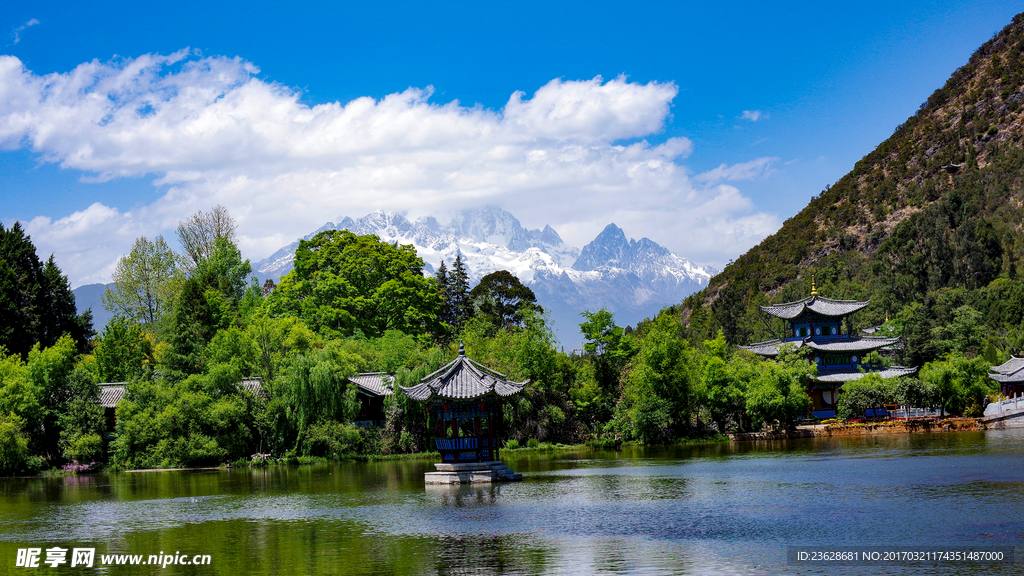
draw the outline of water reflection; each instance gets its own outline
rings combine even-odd
[[[18,546],[95,546],[99,553],[153,554],[163,551],[212,554],[215,563],[202,573],[503,574],[581,573],[700,574],[815,573],[785,564],[786,545],[1021,545],[1024,533],[1024,430],[928,435],[861,437],[593,451],[516,454],[510,464],[525,475],[522,483],[468,486],[424,486],[423,473],[433,467],[426,461],[350,463],[292,468],[132,473],[60,478],[8,479],[0,483],[0,573],[11,565]],[[921,567],[913,573],[956,573],[943,567]],[[182,566],[142,572],[191,573]],[[893,567],[875,567],[872,573],[906,573]],[[996,566],[986,573],[1017,573],[1011,567]],[[835,573],[865,573],[853,566]],[[110,570],[139,574],[139,567]]]

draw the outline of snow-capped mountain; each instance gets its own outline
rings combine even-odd
[[[595,239],[581,250],[565,244],[555,230],[548,226],[541,230],[526,230],[513,215],[499,208],[489,207],[459,212],[446,225],[431,216],[411,221],[399,213],[378,211],[355,220],[347,217],[328,223],[304,238],[310,239],[322,230],[345,229],[357,234],[375,234],[383,241],[413,245],[425,263],[426,271],[432,274],[444,259],[449,267],[460,253],[473,283],[496,270],[508,270],[533,289],[541,305],[551,314],[556,334],[565,345],[576,348],[581,339],[578,330],[582,311],[606,308],[613,312],[619,325],[632,324],[656,313],[663,306],[680,302],[685,296],[703,287],[718,270],[708,266],[700,267],[646,238],[639,240],[626,239],[624,231],[610,223]],[[292,270],[296,241],[254,265],[258,277],[277,280]]]

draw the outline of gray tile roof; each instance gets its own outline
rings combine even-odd
[[[1002,383],[1020,382],[1024,381],[1024,358],[1010,357],[1012,358],[998,366],[991,366],[990,370],[995,373],[987,375],[993,380]]]
[[[360,373],[348,379],[357,384],[360,389],[374,396],[388,396],[393,394],[393,388],[394,376],[381,372],[372,372],[368,373]]]
[[[242,380],[239,384],[239,388],[254,396],[257,396],[265,398],[266,394],[263,389],[261,378],[251,378]]]
[[[998,366],[994,366],[990,367],[990,371],[1006,375],[1015,373],[1024,368],[1024,358],[1010,357],[1012,358]]]
[[[906,368],[897,366],[893,366],[886,369],[864,373],[859,371],[848,371],[819,375],[814,379],[819,382],[845,382],[859,379],[870,373],[879,375],[881,378],[886,379],[910,375],[916,372],[918,368]]]
[[[125,395],[126,388],[124,383],[99,383],[100,393],[100,405],[104,408],[115,408]]]
[[[386,373],[374,372],[372,373],[360,373],[350,378],[360,389],[377,396],[393,395],[392,386],[394,377]],[[101,383],[100,388],[100,405],[105,408],[115,408],[125,395],[126,389],[126,383]],[[265,397],[261,378],[249,378],[241,381],[238,385],[239,389],[245,391],[254,396]]]
[[[780,347],[786,344],[793,345],[795,349],[804,346],[804,340],[785,341],[778,339],[766,341],[738,347],[763,356],[774,356],[778,355]]]
[[[988,374],[989,378],[995,381],[1002,383],[1011,383],[1020,382],[1024,381],[1024,372],[1018,372],[1020,373],[1006,374]]]
[[[825,352],[865,352],[875,350],[896,344],[901,340],[898,338],[894,337],[892,338],[843,338],[832,340],[811,340],[807,342],[807,346],[813,350]]]
[[[844,316],[866,307],[871,301],[836,300],[815,296],[811,296],[802,300],[794,302],[759,307],[764,312],[782,319],[792,319],[801,315],[807,309],[825,316]]]
[[[460,345],[460,353],[457,358],[437,371],[423,378],[420,384],[409,388],[400,387],[409,398],[419,401],[426,401],[435,395],[447,399],[471,399],[481,397],[492,392],[500,397],[508,397],[521,391],[529,381],[517,382],[509,381],[505,375],[492,370],[466,357]]]

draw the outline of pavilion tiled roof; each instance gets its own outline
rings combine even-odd
[[[822,315],[834,317],[847,315],[866,307],[871,301],[835,300],[812,295],[799,301],[760,307],[762,311],[773,316],[784,319],[790,319],[797,318],[807,309]]]
[[[435,396],[456,400],[477,398],[493,393],[500,397],[507,397],[522,391],[529,380],[521,382],[511,382],[505,375],[490,369],[466,357],[463,347],[460,343],[459,354],[454,360],[437,371],[423,378],[418,385],[410,387],[400,387],[409,398],[419,401],[426,401]]]
[[[104,408],[116,408],[117,404],[121,401],[125,394],[126,388],[124,383],[104,383],[99,384],[100,392],[100,406]]]
[[[989,378],[995,381],[1002,383],[1011,383],[1020,382],[1024,381],[1024,372],[1017,372],[1019,373],[1007,374],[988,374]]]
[[[850,338],[822,340],[811,340],[807,341],[807,346],[814,350],[824,352],[866,352],[879,349],[899,343],[900,338],[896,337],[890,338]]]
[[[991,366],[990,370],[995,373],[1007,375],[1016,373],[1023,369],[1024,369],[1024,358],[1010,357],[1012,358],[998,366]]]
[[[360,373],[348,379],[356,384],[360,389],[375,396],[388,396],[393,394],[393,388],[394,376],[381,372],[372,372],[368,373]]]
[[[763,356],[777,356],[782,345],[793,345],[796,349],[805,346],[815,351],[826,352],[867,352],[899,344],[900,339],[896,337],[892,338],[809,338],[787,341],[776,339],[738,347]]]
[[[897,366],[892,366],[881,370],[869,372],[851,371],[838,372],[816,376],[815,380],[819,382],[828,383],[838,383],[857,380],[868,374],[875,374],[884,379],[894,378],[913,374],[917,371],[917,367],[908,368]]]
[[[796,348],[801,348],[804,344],[803,340],[784,341],[780,339],[771,340],[738,347],[763,356],[777,356],[780,348],[784,345],[792,345]]]
[[[1024,382],[1024,358],[1010,357],[1012,358],[998,366],[991,366],[990,370],[995,373],[988,375],[991,379],[1001,383]]]

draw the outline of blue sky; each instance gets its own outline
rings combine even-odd
[[[581,247],[611,221],[634,237],[646,236],[699,263],[724,264],[773,231],[890,134],[979,46],[1024,10],[1024,2],[870,2],[853,5],[736,3],[592,2],[442,3],[251,3],[179,2],[170,7],[140,9],[138,2],[52,5],[9,1],[0,16],[0,117],[0,221],[23,220],[42,252],[53,252],[74,285],[104,280],[135,237],[170,233],[178,219],[221,202],[239,219],[243,254],[255,260],[339,215],[359,216],[378,208],[425,214],[484,204],[502,205],[532,229],[550,223],[570,243]]]

